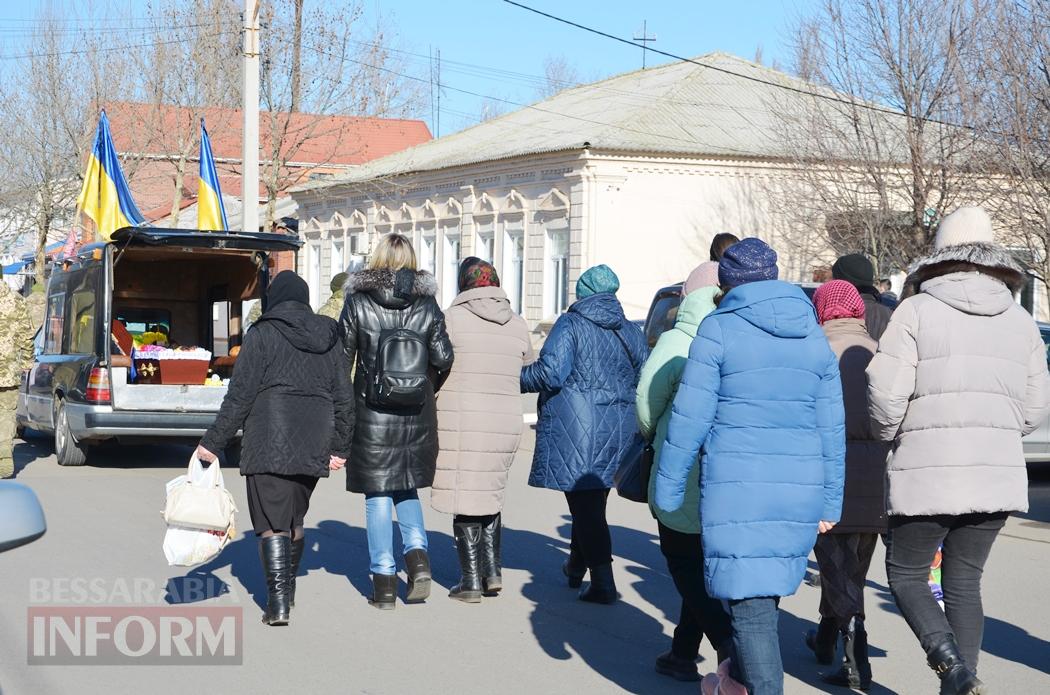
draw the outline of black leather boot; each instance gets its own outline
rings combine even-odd
[[[305,546],[305,537],[295,540],[294,538],[291,542],[291,573],[290,606],[295,607],[295,596],[297,584],[297,577]]]
[[[393,610],[396,604],[398,580],[397,575],[389,575],[373,574],[373,595],[368,603],[378,609],[385,610]]]
[[[432,575],[429,557],[426,551],[421,549],[414,549],[405,554],[406,571],[408,576],[408,588],[405,603],[416,603],[425,601],[430,594]]]
[[[497,596],[502,589],[501,556],[501,514],[497,513],[489,524],[483,526],[481,532],[480,555],[479,565],[484,595],[489,596]]]
[[[818,663],[824,665],[830,665],[834,662],[838,632],[838,622],[833,618],[822,618],[816,630],[811,630],[806,634],[805,643],[814,653]]]
[[[827,684],[850,688],[867,690],[870,686],[870,681],[867,688],[862,687],[859,671],[856,659],[856,642],[855,631],[845,628],[841,632],[843,647],[843,662],[839,670],[821,679]]]
[[[865,691],[869,690],[872,682],[872,671],[870,661],[868,642],[868,637],[863,620],[855,619],[854,624],[855,641],[854,650],[861,689]]]
[[[615,603],[618,598],[611,562],[590,568],[590,584],[586,589],[580,592],[579,599],[586,602],[605,604]]]
[[[291,542],[288,536],[275,535],[260,539],[259,546],[260,556],[267,584],[267,607],[262,619],[263,623],[273,626],[287,625],[289,621],[291,589]]]
[[[479,603],[482,597],[481,584],[479,573],[479,548],[482,532],[481,524],[474,522],[459,522],[454,524],[454,534],[461,571],[461,578],[459,583],[453,587],[449,594],[449,598],[469,603]]]
[[[932,647],[927,653],[929,665],[938,675],[941,681],[941,695],[984,695],[986,691],[983,684],[970,669],[966,667],[954,637],[948,636],[941,642]]]
[[[569,587],[575,589],[580,588],[587,571],[585,563],[582,557],[571,547],[569,556],[562,567],[562,572],[567,578]]]

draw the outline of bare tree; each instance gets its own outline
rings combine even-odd
[[[126,54],[110,50],[106,37],[71,25],[49,11],[44,11],[35,18],[24,44],[26,52],[0,74],[0,94],[5,106],[0,112],[0,185],[4,223],[16,227],[18,232],[30,228],[35,236],[37,282],[44,282],[45,249],[49,239],[67,233],[74,220],[75,201],[80,189],[85,155],[92,145],[98,105],[129,87]]]
[[[393,40],[383,28],[383,17],[371,29],[364,26],[361,1],[356,0],[347,6],[332,10],[324,6],[304,8],[300,19],[296,17],[297,8],[286,3],[272,3],[265,8],[263,20],[267,27],[262,44],[263,63],[261,97],[265,113],[261,122],[262,183],[266,196],[265,229],[274,223],[277,198],[290,188],[303,182],[311,167],[299,166],[302,152],[311,151],[314,158],[310,165],[329,165],[337,149],[330,147],[318,159],[317,148],[309,146],[321,140],[332,143],[343,141],[351,122],[334,116],[400,117],[419,114],[426,103],[421,82],[405,77],[408,69],[393,49]],[[287,41],[301,23],[303,37],[300,56],[293,41]],[[245,191],[245,203],[249,201],[251,192]]]
[[[800,23],[794,54],[798,74],[822,90],[820,98],[791,93],[777,101],[778,136],[795,164],[795,185],[781,189],[782,213],[794,218],[796,233],[814,236],[838,253],[862,251],[874,257],[881,273],[904,268],[927,248],[938,218],[962,199],[983,195],[976,172],[983,165],[979,131],[967,126],[974,121],[979,99],[964,70],[981,46],[978,21],[988,4],[983,0],[961,3],[954,0],[823,0],[816,15]]]
[[[1006,230],[1008,242],[1026,250],[1031,271],[1046,289],[1050,273],[1050,3],[1037,1],[1027,4],[1018,2],[1000,3],[991,19],[994,35],[987,45],[989,51],[974,66],[974,79],[991,86],[985,98],[988,138],[996,144],[996,159],[1006,176],[999,181],[994,211]]]
[[[545,58],[543,66],[543,82],[537,87],[537,97],[542,100],[553,96],[559,92],[571,87],[578,86],[581,82],[579,72],[575,66],[570,63],[564,55],[549,55]]]

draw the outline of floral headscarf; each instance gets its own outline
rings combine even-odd
[[[832,320],[849,318],[860,319],[865,318],[865,306],[863,300],[855,286],[846,280],[833,280],[819,287],[814,294],[813,301],[817,311],[818,321],[822,324]]]
[[[461,263],[458,276],[458,284],[460,292],[482,287],[500,287],[500,281],[496,270],[492,264],[476,257],[468,257]]]

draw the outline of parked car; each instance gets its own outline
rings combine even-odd
[[[211,425],[227,390],[223,385],[204,385],[207,371],[220,379],[230,377],[243,334],[243,302],[262,297],[268,283],[270,251],[298,249],[300,242],[292,236],[262,233],[229,232],[219,233],[157,228],[125,228],[114,233],[111,242],[87,245],[76,256],[56,263],[48,283],[46,314],[43,326],[36,336],[35,362],[21,384],[16,417],[18,427],[53,433],[58,464],[68,466],[85,464],[92,445],[108,440],[198,439]],[[170,346],[198,347],[210,353],[205,375],[167,379],[187,366],[168,362],[171,368],[140,361],[138,371],[132,359],[133,346],[158,335]]]
[[[651,349],[663,333],[673,327],[681,299],[681,283],[660,289],[653,298],[644,327],[644,332]],[[1050,464],[1050,418],[1035,431],[1023,439],[1023,445],[1026,461],[1030,464]],[[1048,368],[1050,368],[1050,324],[1039,323],[1039,330],[1048,351]],[[820,283],[797,283],[811,300]]]

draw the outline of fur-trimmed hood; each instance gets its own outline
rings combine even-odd
[[[347,297],[358,292],[367,293],[384,306],[395,308],[406,306],[415,298],[436,296],[437,290],[437,280],[428,270],[413,271],[405,269],[394,271],[387,269],[365,269],[348,275],[345,291]]]
[[[978,242],[948,246],[914,263],[910,268],[901,296],[902,300],[921,291],[922,284],[927,281],[950,274],[962,272],[979,272],[1001,281],[1013,293],[1019,293],[1028,282],[1026,272],[1007,250],[996,244]]]

